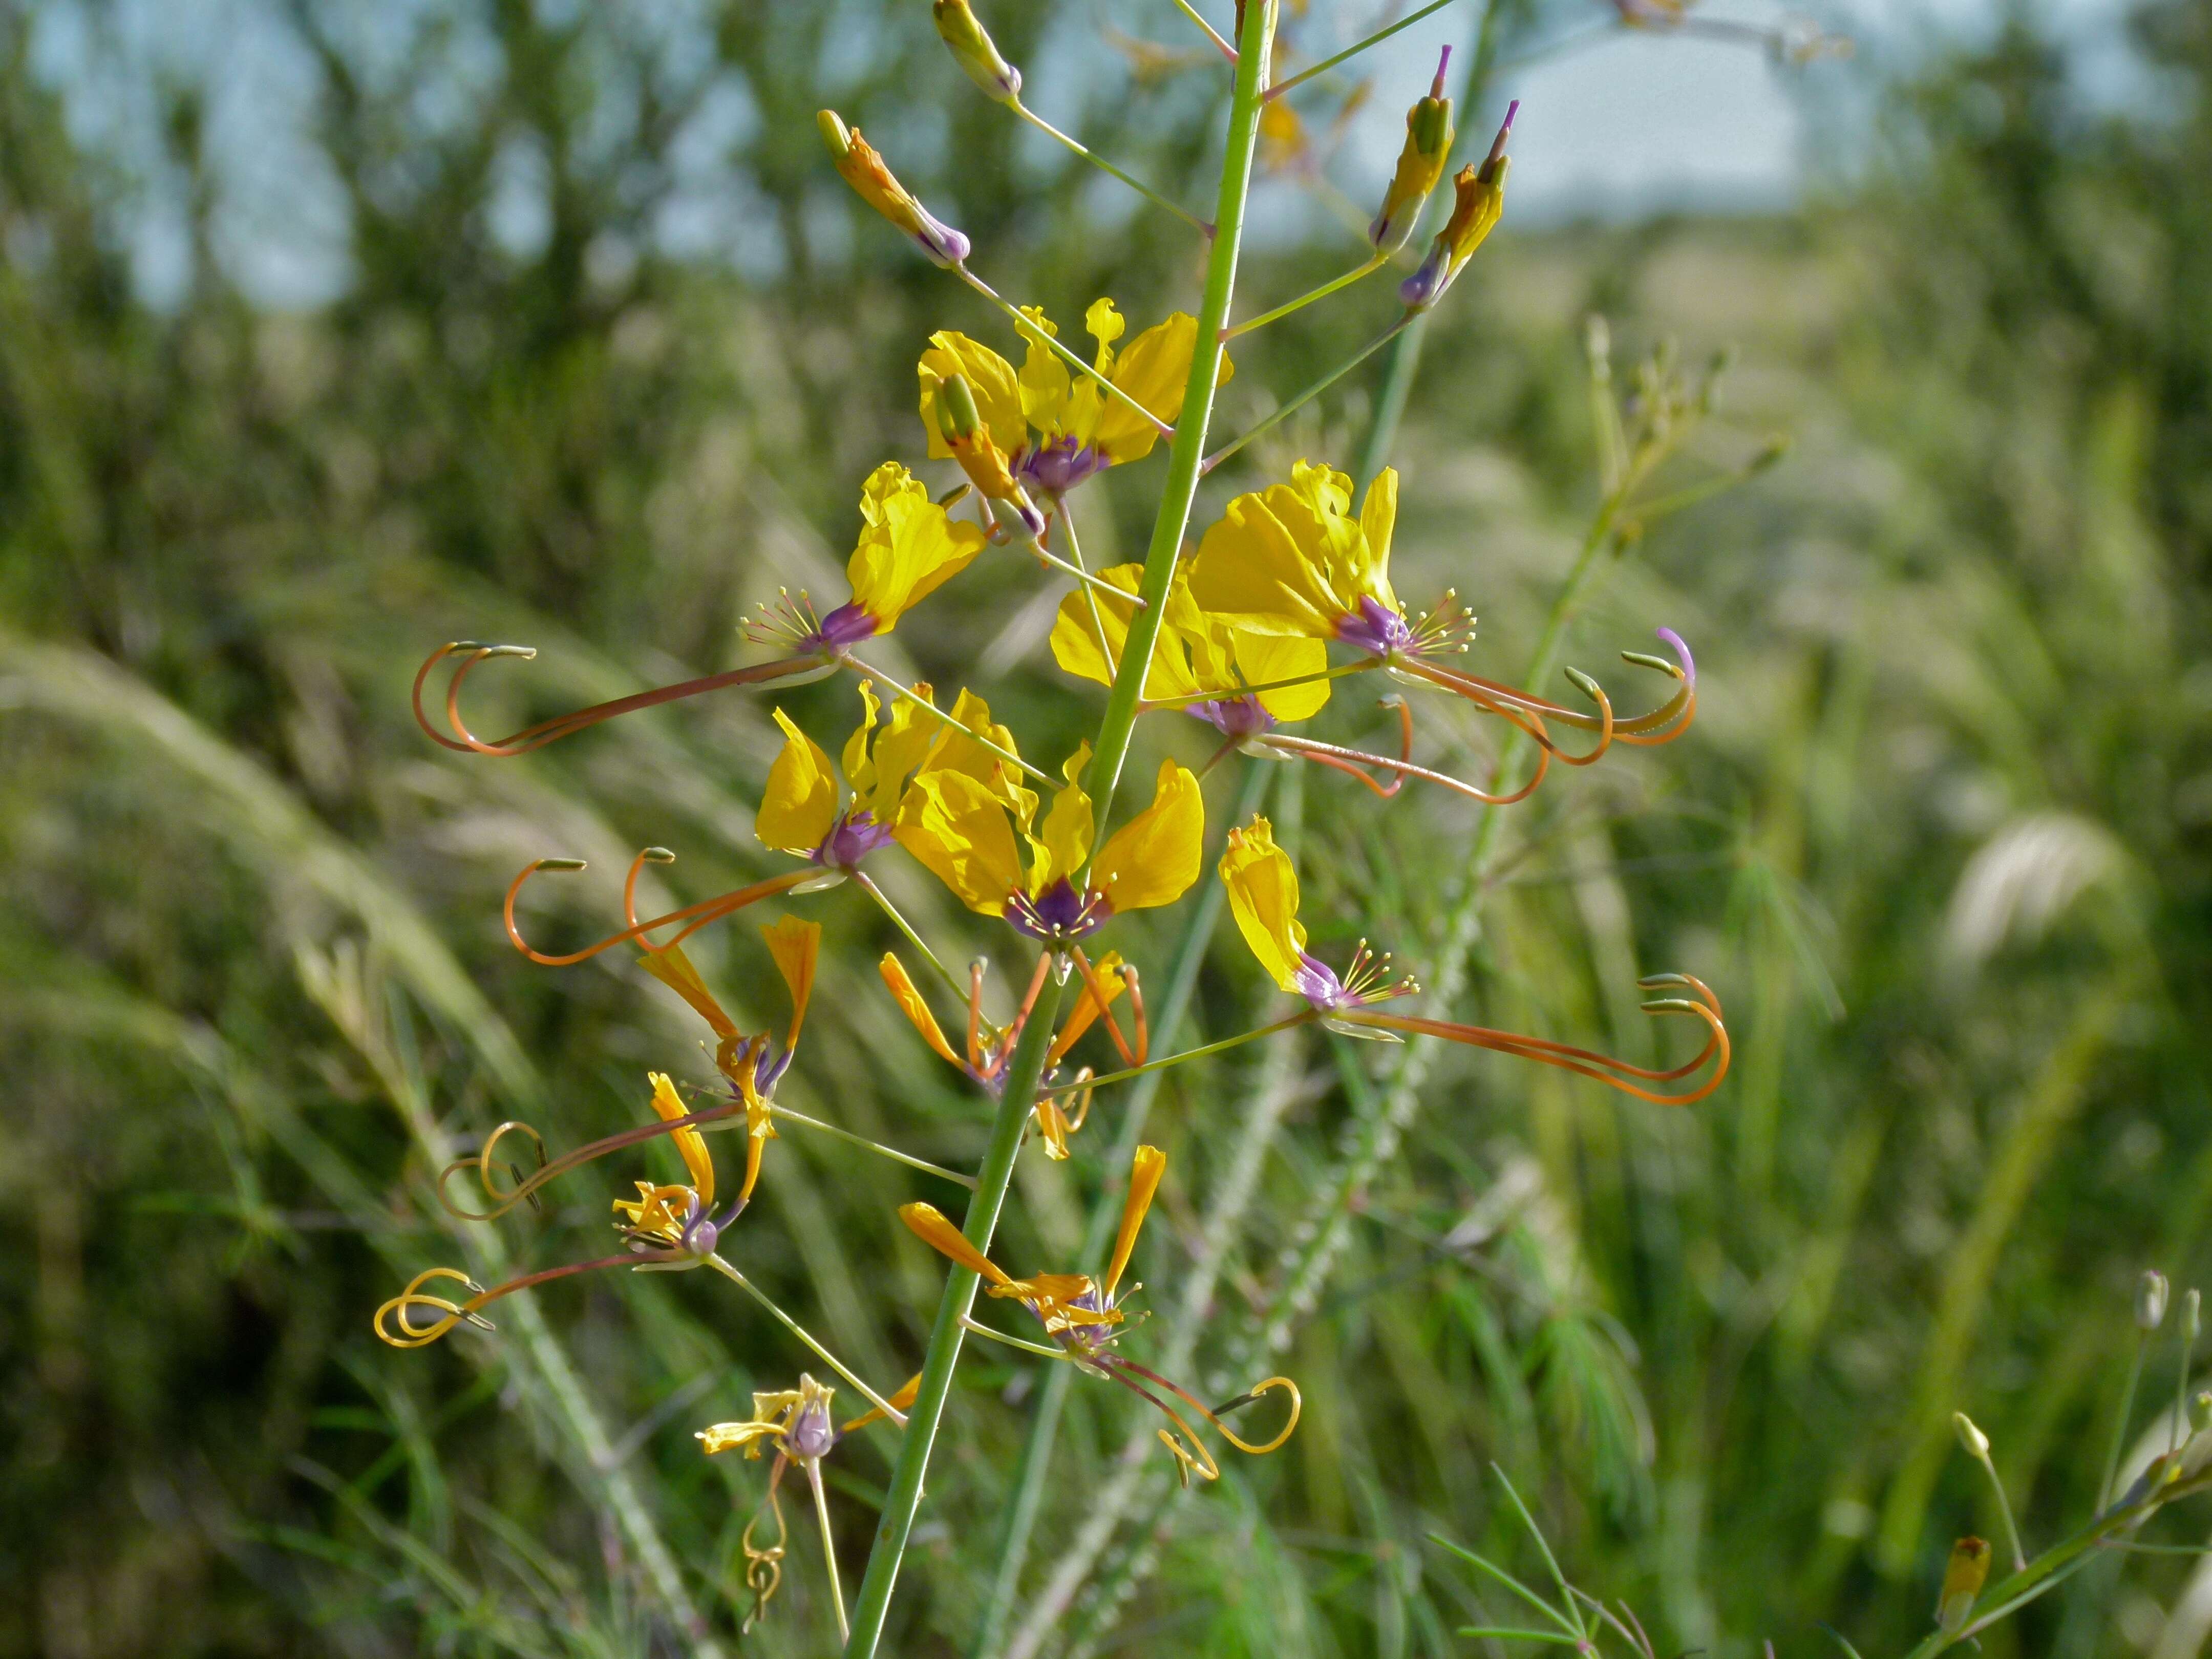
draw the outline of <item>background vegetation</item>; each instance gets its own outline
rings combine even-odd
[[[833,586],[859,479],[877,459],[919,459],[911,362],[932,328],[998,337],[989,313],[861,219],[823,160],[811,115],[833,98],[976,240],[988,276],[1072,323],[1109,291],[1139,323],[1189,301],[1190,239],[1171,220],[1113,219],[1121,206],[1024,142],[945,62],[919,7],[738,0],[685,13],[429,0],[372,29],[368,8],[273,8],[313,116],[293,164],[326,169],[346,210],[343,296],[311,315],[252,305],[228,272],[207,85],[156,71],[100,9],[0,9],[0,1651],[56,1655],[688,1651],[729,1638],[736,1538],[760,1468],[698,1457],[690,1431],[784,1383],[803,1357],[706,1276],[564,1285],[495,1340],[396,1355],[368,1318],[415,1268],[459,1249],[425,1178],[457,1139],[526,1110],[557,1143],[635,1119],[647,1066],[704,1074],[670,1000],[614,957],[564,972],[506,946],[496,900],[529,858],[590,856],[561,909],[538,921],[584,933],[631,848],[674,847],[682,900],[767,869],[750,807],[773,752],[766,704],[743,696],[627,722],[520,763],[434,751],[412,728],[405,691],[429,647],[456,636],[528,641],[540,655],[483,674],[482,728],[738,660],[741,613],[779,585]],[[1449,581],[1481,612],[1486,672],[1522,660],[1595,498],[1584,315],[1608,318],[1623,384],[1662,338],[1740,353],[1703,459],[1741,464],[1773,430],[1796,444],[1754,484],[1655,526],[1576,626],[1570,656],[1597,670],[1656,620],[1698,647],[1700,716],[1684,743],[1557,783],[1513,817],[1456,1012],[1636,1053],[1634,974],[1685,968],[1720,992],[1738,1035],[1731,1082],[1676,1115],[1501,1063],[1456,1060],[1431,1073],[1401,1143],[1370,1181],[1341,1150],[1379,1127],[1354,1057],[1304,1037],[1179,1074],[1152,1127],[1176,1162],[1146,1271],[1163,1322],[1201,1274],[1200,1373],[1273,1340],[1307,1391],[1291,1447],[1181,1499],[1137,1493],[1076,1583],[1054,1575],[1112,1484],[1131,1419],[1078,1389],[1013,1621],[1042,1650],[1378,1655],[1472,1651],[1480,1600],[1431,1528],[1498,1553],[1523,1547],[1486,1465],[1530,1491],[1563,1555],[1593,1588],[1628,1598],[1666,1652],[1831,1651],[1820,1620],[1878,1659],[1926,1629],[1940,1563],[1954,1534],[1996,1534],[1948,1415],[1964,1407],[1987,1430],[2031,1535],[2050,1537],[2093,1503],[2140,1268],[2212,1266],[2212,31],[2200,0],[2160,0],[2134,26],[2160,66],[2154,98],[2121,115],[2081,97],[2066,57],[2024,21],[1988,46],[1880,88],[1876,161],[1865,183],[1807,211],[1768,219],[1524,234],[1507,224],[1431,334],[1401,450],[1405,590]],[[744,1264],[878,1379],[912,1367],[940,1279],[892,1218],[908,1176],[791,1136],[744,1230]],[[787,1090],[928,1157],[972,1158],[984,1119],[899,1023],[869,965],[887,940],[852,906],[823,908],[830,932],[815,1024]],[[1034,1377],[974,1353],[948,1419],[900,1613],[902,1654],[967,1651]],[[1334,792],[1303,816],[1304,861],[1332,933],[1368,932],[1436,973],[1466,816],[1411,793],[1386,814]],[[2095,1572],[1984,1638],[1993,1654],[2192,1654],[2212,1600],[2186,1559]],[[1000,711],[1048,753],[1083,703],[1052,671],[1026,584],[971,586],[885,654],[943,687],[982,665],[1020,688]],[[1156,179],[1205,167],[1206,77],[1107,73],[1081,128]],[[1304,314],[1239,350],[1232,425],[1303,382],[1388,313],[1377,294]],[[1056,1261],[1081,1232],[1114,1106],[1069,1166],[1024,1165],[1000,1255]],[[154,111],[159,155],[81,120],[36,49],[59,19],[83,29],[83,62]],[[607,1182],[566,1182],[563,1208],[477,1235],[479,1266],[562,1260],[604,1228]],[[1367,421],[1357,377],[1219,493],[1303,453],[1349,461]],[[188,281],[151,305],[128,259],[150,191],[179,212]],[[795,1555],[784,1599],[751,1640],[771,1652],[818,1651],[828,1610]],[[1236,1030],[1267,989],[1224,940],[1201,980],[1198,1029]],[[993,9],[1018,61],[1094,27],[1046,8]],[[1142,533],[1142,477],[1099,484],[1089,551]],[[837,1473],[851,1561],[888,1464],[859,1446]],[[1259,288],[1284,294],[1340,265],[1346,242],[1269,255]],[[738,929],[703,954],[749,1012],[765,962]],[[849,693],[819,686],[789,700],[819,732],[849,719]],[[900,890],[942,937],[968,924],[917,879]],[[1115,21],[1170,38],[1164,6]]]

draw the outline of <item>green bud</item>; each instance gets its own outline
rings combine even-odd
[[[964,377],[955,374],[939,382],[936,403],[937,421],[941,434],[950,442],[971,437],[981,426],[980,414],[970,388]]]
[[[2181,1334],[2185,1343],[2192,1344],[2197,1340],[2201,1330],[2201,1301],[2198,1291],[2193,1288],[2185,1294],[2182,1304],[2181,1320]]]
[[[2188,1416],[2192,1433],[2201,1433],[2212,1425],[2212,1391],[2200,1391],[2191,1397],[2188,1404]]]
[[[1450,144],[1454,133],[1451,101],[1449,98],[1424,97],[1414,107],[1408,129],[1417,149],[1425,156],[1441,158]]]
[[[850,153],[852,143],[849,131],[842,119],[834,111],[824,109],[817,112],[817,127],[835,159],[842,161]]]
[[[1022,82],[1020,72],[1006,61],[971,9],[969,0],[933,0],[933,16],[938,31],[963,70],[977,86],[995,100],[1010,103],[1017,102]]]
[[[2138,1280],[2135,1305],[2135,1321],[2141,1331],[2150,1334],[2159,1328],[2165,1316],[2168,1297],[2168,1285],[2164,1276],[2155,1270],[2146,1270]]]
[[[1954,1427],[1962,1448],[1977,1461],[1985,1461],[1989,1455],[1990,1443],[1985,1435],[1963,1412],[1954,1412]]]

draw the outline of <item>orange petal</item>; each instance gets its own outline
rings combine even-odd
[[[963,1063],[951,1049],[945,1036],[896,954],[886,951],[879,964],[880,975],[908,1019],[931,1048],[949,1063],[959,1068]]]
[[[737,1027],[708,991],[697,971],[678,945],[672,945],[645,954],[641,965],[650,974],[671,988],[707,1021],[718,1036],[726,1038],[737,1034]]]
[[[1105,1296],[1109,1302],[1128,1261],[1145,1219],[1166,1167],[1165,1155],[1158,1149],[1149,1145],[1137,1147],[1133,1162],[1129,1188],[1114,1252],[1104,1282]]]
[[[1010,1282],[1006,1275],[972,1245],[933,1206],[916,1201],[899,1207],[899,1218],[919,1237],[957,1264],[981,1276],[994,1285],[1003,1285]]]
[[[822,932],[818,924],[787,915],[762,931],[776,965],[786,982],[793,1003],[793,1013],[786,1045],[787,1049],[795,1048],[811,999]]]

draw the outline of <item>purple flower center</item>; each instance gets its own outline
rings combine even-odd
[[[1294,976],[1296,988],[1315,1008],[1330,1012],[1358,1005],[1364,1000],[1347,990],[1334,971],[1310,953],[1300,951],[1300,966]]]
[[[791,1455],[802,1459],[817,1459],[827,1455],[836,1446],[836,1436],[827,1402],[816,1398],[802,1406],[783,1438]]]
[[[1185,706],[1185,712],[1212,725],[1226,736],[1242,739],[1273,728],[1278,721],[1265,709],[1256,696],[1246,696],[1212,699]]]
[[[799,642],[800,653],[817,651],[840,653],[873,636],[880,629],[878,620],[854,600],[829,611],[811,635]]]
[[[1070,881],[1064,878],[1036,898],[1018,892],[1009,902],[1006,917],[1018,930],[1046,943],[1062,943],[1081,938],[1096,930],[1110,913],[1101,894],[1094,892],[1078,894]]]
[[[1110,465],[1112,459],[1103,452],[1083,445],[1071,436],[1064,436],[1042,445],[1026,449],[1016,459],[1012,469],[1016,476],[1042,493],[1055,496],[1062,495]]]
[[[1102,1322],[1095,1323],[1068,1322],[1057,1334],[1064,1346],[1091,1346],[1112,1332],[1111,1322]],[[1092,1286],[1061,1304],[1067,1309],[1097,1313],[1111,1311],[1111,1304],[1104,1300],[1095,1282]]]
[[[890,827],[878,822],[872,812],[864,809],[842,813],[830,834],[811,856],[812,861],[826,867],[847,870],[856,869],[866,856],[890,843],[894,837]]]
[[[1382,657],[1410,648],[1414,641],[1413,631],[1403,616],[1370,596],[1361,597],[1358,612],[1341,616],[1336,623],[1336,636],[1343,643]]]

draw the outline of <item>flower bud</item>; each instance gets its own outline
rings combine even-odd
[[[866,143],[858,128],[848,128],[833,110],[818,111],[817,122],[840,173],[863,200],[915,241],[924,255],[943,268],[958,267],[970,252],[970,243],[964,234],[937,220],[892,174],[878,154]]]
[[[1444,94],[1444,77],[1451,48],[1445,46],[1429,94],[1409,108],[1407,118],[1407,136],[1394,177],[1370,228],[1370,241],[1380,253],[1395,252],[1408,239],[1443,171],[1454,137],[1452,100]]]
[[[1499,220],[1510,160],[1504,152],[1519,104],[1513,102],[1483,164],[1465,167],[1455,179],[1455,201],[1451,218],[1434,240],[1421,267],[1401,285],[1400,299],[1411,310],[1424,311],[1435,304]]]
[[[1975,1601],[1986,1580],[1991,1552],[1989,1544],[1978,1537],[1969,1536],[1956,1540],[1948,1559],[1940,1593],[1936,1617],[1940,1626],[1946,1635],[1954,1635],[1966,1624]]]
[[[1989,1455],[1990,1443],[1984,1433],[1962,1412],[1954,1412],[1953,1419],[1955,1432],[1964,1449],[1977,1461],[1985,1461]]]
[[[2188,1404],[2188,1419],[2192,1433],[2202,1433],[2209,1427],[2212,1427],[2212,1391],[2200,1391],[2191,1397]]]
[[[2185,1344],[2194,1345],[2201,1332],[2201,1302],[2199,1291],[2192,1288],[2185,1292],[2182,1300],[2180,1319],[2180,1334]]]
[[[971,389],[964,376],[955,374],[939,380],[935,404],[939,431],[948,444],[971,438],[982,423]]]
[[[2147,1334],[2156,1330],[2162,1323],[2167,1306],[2168,1285],[2166,1278],[2155,1270],[2146,1270],[2138,1281],[2135,1304],[2135,1320],[2140,1330]]]
[[[938,31],[962,69],[978,87],[995,100],[1011,104],[1017,102],[1023,81],[1019,71],[1005,60],[965,0],[933,0],[933,16]]]

